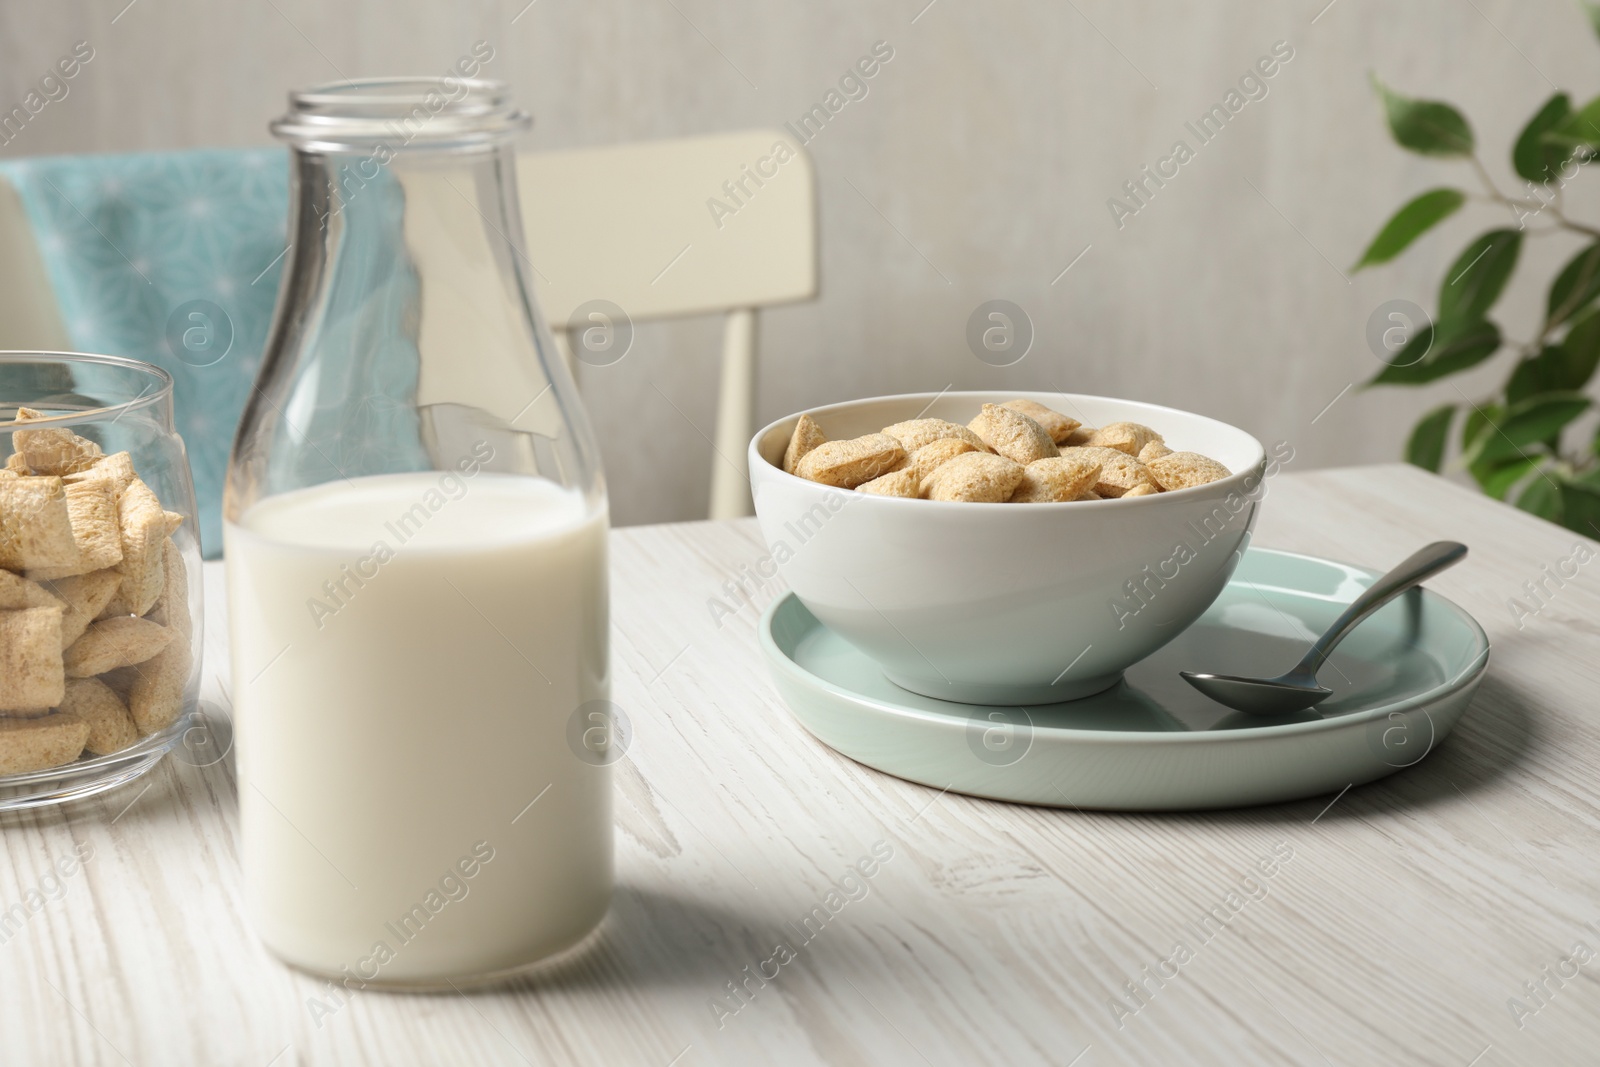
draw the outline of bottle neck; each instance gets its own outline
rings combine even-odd
[[[514,155],[506,144],[466,152],[404,151],[390,154],[294,152],[298,241],[286,281],[300,306],[311,309],[302,324],[305,351],[341,351],[353,370],[368,380],[383,380],[388,367],[406,367],[404,388],[420,411],[422,437],[435,444],[453,435],[429,429],[447,424],[463,408],[487,413],[513,431],[550,439],[560,438],[576,399],[570,377],[532,299],[534,270],[527,253],[516,188]]]
[[[417,78],[381,83],[355,83],[294,95],[292,110],[273,129],[292,143],[291,248],[258,379],[236,439],[228,502],[230,517],[263,496],[335,480],[418,470],[457,471],[468,461],[490,471],[542,477],[604,502],[598,451],[573,380],[533,302],[532,267],[524,246],[510,137],[529,123],[511,108],[503,87],[489,86],[435,108],[417,99]]]
[[[509,145],[498,145],[469,152],[394,151],[382,146],[370,153],[323,153],[296,148],[292,154],[294,202],[290,209],[302,236],[338,241],[349,239],[345,231],[391,226],[406,212],[417,215],[419,198],[452,196],[471,206],[483,225],[520,253],[525,252],[514,184],[514,157]]]

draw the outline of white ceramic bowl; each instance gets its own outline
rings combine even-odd
[[[1244,431],[1204,416],[1145,403],[1074,394],[997,392],[948,392],[865,399],[807,411],[830,439],[852,438],[910,418],[937,417],[965,425],[985,404],[1027,397],[1094,426],[1129,420],[1153,427],[1174,450],[1202,452],[1236,473],[1206,486],[1130,499],[1022,505],[961,503],[884,497],[828,487],[782,472],[781,458],[799,415],[791,415],[760,430],[750,444],[748,459],[756,513],[772,558],[795,594],[818,619],[877,661],[895,684],[922,695],[978,704],[1042,704],[1087,696],[1113,686],[1126,668],[1159,648],[1199,617],[1219,594],[1246,548],[1264,487],[1266,457],[1261,443]]]

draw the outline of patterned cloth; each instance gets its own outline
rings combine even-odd
[[[256,374],[276,298],[286,242],[288,168],[285,150],[273,148],[28,159],[0,164],[0,173],[16,187],[35,234],[73,347],[80,351],[132,357],[161,366],[174,376],[177,426],[187,446],[199,504],[202,545],[209,559],[222,552],[220,505],[232,436]]]

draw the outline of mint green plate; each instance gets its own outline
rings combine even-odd
[[[913,694],[888,681],[874,662],[819,622],[792,593],[777,600],[763,616],[760,638],[778,688],[795,717],[817,738],[841,753],[878,770],[941,790],[1028,804],[1121,810],[1183,810],[1281,802],[1337,791],[1415,764],[1441,743],[1463,714],[1488,664],[1489,643],[1482,629],[1462,608],[1428,590],[1414,590],[1374,614],[1345,639],[1318,676],[1335,694],[1310,711],[1268,719],[1236,713],[1196,692],[1178,677],[1180,669],[1272,677],[1289,667],[1377,573],[1309,556],[1250,548],[1224,591],[1201,619],[1127,673],[1113,689],[1077,701],[1022,707],[959,704]]]

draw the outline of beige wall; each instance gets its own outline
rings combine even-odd
[[[1302,467],[1392,459],[1416,413],[1457,393],[1446,383],[1425,394],[1351,391],[1317,418],[1345,386],[1377,368],[1362,336],[1369,313],[1389,297],[1407,297],[1431,308],[1439,274],[1469,237],[1505,217],[1479,205],[1425,241],[1403,265],[1347,279],[1340,275],[1387,213],[1410,193],[1469,176],[1461,166],[1409,158],[1388,142],[1366,76],[1373,69],[1399,88],[1449,98],[1468,110],[1493,173],[1509,187],[1508,142],[1554,84],[1592,91],[1600,47],[1570,0],[1337,1],[1313,23],[1326,0],[1181,5],[1150,0],[959,0],[813,3],[716,0],[544,0],[497,3],[136,0],[135,4],[8,0],[0,8],[0,101],[7,109],[77,38],[92,41],[97,59],[2,155],[260,144],[289,87],[344,76],[443,71],[480,38],[497,49],[488,74],[509,79],[539,122],[526,147],[581,145],[777,124],[803,113],[878,39],[892,44],[895,58],[810,146],[820,172],[822,299],[764,316],[758,418],[859,395],[949,387],[1062,388],[1144,398],[1199,410],[1294,445]],[[690,321],[642,326],[630,356],[608,369],[585,368],[583,386],[604,438],[619,522],[680,520],[704,514],[710,453],[705,438],[651,388],[652,381],[708,436],[712,429],[718,323]],[[1105,204],[1144,163],[1154,163],[1199,115],[1280,39],[1295,55],[1232,123],[1119,231]],[[978,362],[964,340],[968,315],[988,298],[1010,299],[1030,314],[1037,337],[1027,358],[1005,369]],[[1543,293],[1530,279],[1507,300],[1506,332],[1524,335]],[[1526,258],[1545,277],[1576,245],[1559,235],[1538,239]],[[1600,218],[1598,199],[1579,188],[1569,203]]]

